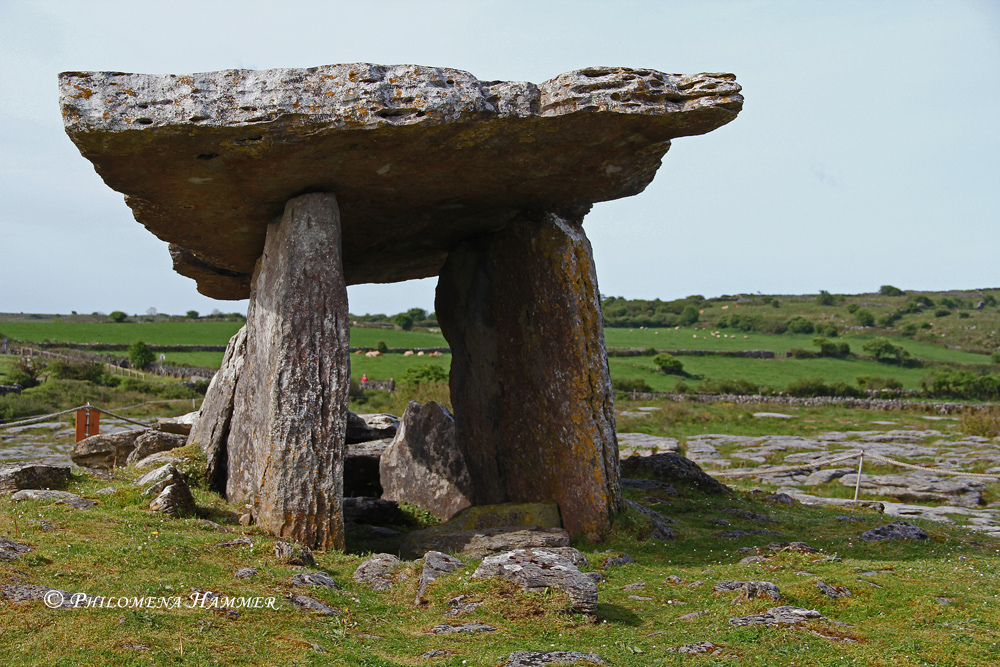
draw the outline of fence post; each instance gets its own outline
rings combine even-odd
[[[90,409],[90,403],[88,402],[86,407],[76,410],[76,427],[75,442],[79,442],[86,438],[99,433],[99,429],[100,411]]]
[[[862,469],[864,457],[864,450],[862,450],[859,459],[859,463],[856,482],[856,486],[854,498],[854,502],[858,500],[861,479]]]

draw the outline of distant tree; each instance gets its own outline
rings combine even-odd
[[[905,292],[896,287],[889,285],[882,285],[879,292],[881,295],[894,297],[897,296],[904,296]]]
[[[812,344],[820,348],[819,355],[823,357],[844,358],[850,355],[850,348],[848,343],[844,342],[839,343],[830,341],[824,337],[817,337],[812,340]]]
[[[414,325],[414,318],[406,313],[400,313],[393,318],[393,322],[396,326],[405,331],[408,331],[412,329]]]
[[[983,300],[984,306],[988,307],[997,306],[997,299],[991,294],[987,294]]]
[[[132,367],[138,369],[144,369],[155,360],[155,355],[148,345],[141,341],[136,341],[128,348],[129,359]]]
[[[665,373],[670,374],[679,374],[683,372],[683,367],[682,362],[672,355],[665,352],[664,353],[660,353],[653,357],[652,361],[656,365]]]
[[[150,317],[155,317],[158,313],[157,309],[155,307],[151,307],[147,309],[146,314]]]
[[[7,374],[7,382],[11,384],[16,384],[26,389],[40,385],[38,378],[46,368],[46,364],[38,358],[34,357],[22,357],[16,360]]]
[[[412,308],[405,313],[412,318],[415,323],[424,321],[428,319],[428,315],[426,310],[421,308]]]
[[[856,320],[861,327],[871,327],[875,325],[875,319],[873,314],[869,310],[859,308],[854,314]]]
[[[223,314],[220,310],[216,308],[211,311],[210,316],[213,318],[218,318],[222,316]]]
[[[832,294],[825,290],[820,290],[819,295],[817,298],[817,303],[821,305],[828,306],[834,305],[835,300]]]
[[[186,317],[189,319],[198,319],[199,317],[199,312],[195,310],[190,310],[186,312]]]
[[[873,357],[878,361],[884,363],[895,363],[901,365],[910,359],[910,353],[900,346],[892,344],[888,339],[881,337],[877,337],[866,342],[862,347],[863,351]]]
[[[680,314],[679,321],[680,325],[685,326],[693,325],[699,321],[700,315],[698,309],[693,306],[689,305],[684,307]]]
[[[120,323],[125,322],[127,318],[127,314],[121,311],[112,311],[108,316],[111,321],[115,323]]]
[[[796,316],[787,322],[787,331],[792,333],[809,334],[814,333],[815,327],[811,321],[804,317],[800,316]]]
[[[378,341],[376,346],[376,350],[384,354],[388,352],[388,348],[387,344],[383,341]]]

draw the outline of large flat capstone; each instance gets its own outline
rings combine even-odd
[[[449,252],[460,240],[501,229],[522,210],[534,209],[577,218],[593,203],[638,194],[650,183],[672,138],[706,133],[733,120],[743,105],[733,74],[678,75],[640,69],[596,67],[572,71],[538,85],[526,82],[484,82],[461,70],[405,65],[343,64],[304,69],[240,70],[164,76],[110,72],[67,72],[60,75],[61,109],[68,134],[109,186],[123,193],[137,220],[170,244],[176,271],[197,280],[199,292],[220,299],[248,298],[254,265],[263,251],[268,224],[280,218],[287,201],[305,192],[335,192],[342,215],[345,283],[390,282],[437,275]]]

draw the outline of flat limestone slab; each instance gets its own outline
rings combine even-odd
[[[176,271],[198,280],[199,292],[217,298],[247,298],[254,266],[263,249],[267,225],[280,217],[287,200],[307,192],[335,193],[342,213],[344,271],[347,284],[396,281],[437,275],[449,249],[462,239],[501,229],[521,210],[536,209],[579,218],[593,203],[638,194],[650,183],[672,138],[705,133],[733,120],[742,107],[741,89],[731,74],[676,75],[643,69],[596,67],[572,71],[538,85],[526,82],[483,82],[461,70],[410,65],[387,66],[359,63],[301,69],[233,70],[187,75],[152,75],[111,72],[67,72],[60,75],[60,99],[66,132],[110,187],[123,193],[137,220],[170,244]]]

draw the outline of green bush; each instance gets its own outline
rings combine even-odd
[[[626,393],[637,392],[650,393],[654,390],[641,378],[612,378],[612,386],[615,391]]]
[[[54,359],[48,362],[48,373],[50,377],[66,380],[79,380],[102,385],[106,384],[104,367],[102,363],[96,361],[82,360],[70,360]]]
[[[186,317],[189,319],[195,320],[199,318],[199,312],[195,310],[190,310],[186,312]]]
[[[849,344],[845,342],[837,343],[830,341],[823,337],[817,337],[812,340],[814,345],[820,348],[819,356],[824,357],[841,358],[845,358],[850,355],[850,349]]]
[[[413,330],[414,322],[414,318],[408,314],[404,313],[400,313],[393,318],[393,322],[396,326],[405,331]]]
[[[439,383],[444,383],[448,382],[448,372],[438,365],[428,364],[413,365],[405,371],[402,377],[402,383],[410,385],[415,385]]]
[[[888,377],[862,375],[855,378],[862,390],[879,391],[889,391],[900,390],[903,386],[901,382],[895,378]]]
[[[872,313],[868,310],[859,308],[854,313],[855,318],[859,326],[864,327],[871,327],[875,325],[875,319]]]
[[[958,317],[961,319],[965,319],[970,317],[970,313],[962,311],[964,312],[958,312]]]
[[[794,397],[808,397],[825,396],[830,395],[830,390],[825,384],[823,378],[804,378],[789,383],[785,389],[785,393]]]
[[[9,384],[15,384],[20,385],[23,389],[27,389],[38,386],[40,383],[39,377],[46,369],[46,363],[37,357],[21,357],[15,361],[13,365],[7,374],[6,382]]]
[[[125,322],[127,318],[127,314],[121,311],[113,311],[108,316],[111,321],[115,323],[120,323]]]
[[[922,386],[927,394],[932,397],[939,398],[947,397],[991,401],[1000,400],[1000,374],[977,375],[967,370],[959,370],[948,367],[937,367],[932,370],[930,375],[924,377],[921,381]]]
[[[821,305],[828,306],[834,305],[835,301],[834,296],[825,290],[820,290],[819,294],[817,298],[817,303]]]
[[[815,332],[815,326],[811,321],[804,317],[800,316],[796,316],[787,322],[786,327],[788,332],[800,334],[810,334]]]
[[[683,365],[681,361],[669,353],[663,352],[665,353],[660,353],[653,357],[652,361],[657,366],[665,373],[670,374],[679,374],[683,373]]]
[[[388,348],[387,344],[383,341],[378,341],[376,346],[376,350],[384,354],[388,352]]]
[[[787,358],[802,359],[813,359],[821,355],[816,352],[799,348],[791,348],[786,354]]]
[[[678,320],[681,326],[689,326],[699,322],[700,314],[697,308],[691,305],[687,305],[682,311]]]
[[[934,311],[935,317],[942,317],[949,316],[952,312],[946,308],[939,308]]]
[[[900,331],[901,335],[907,337],[911,337],[915,336],[918,331],[918,327],[916,323],[911,323],[906,324]]]
[[[902,364],[909,360],[910,356],[909,352],[900,346],[892,344],[888,339],[881,337],[877,337],[863,344],[862,349],[865,353],[875,358],[877,362]]]
[[[855,303],[851,303],[846,306],[846,310],[850,313],[852,314],[856,313],[859,309],[861,307],[857,304]]]
[[[128,348],[128,354],[131,366],[136,369],[144,369],[155,360],[155,355],[148,345],[141,341],[136,341]]]
[[[904,296],[905,292],[893,286],[889,285],[883,285],[880,288],[879,294],[886,296]]]
[[[991,356],[992,361],[995,363],[1000,364],[1000,348],[998,348]]]
[[[737,380],[727,379],[720,379],[716,380],[706,380],[700,383],[697,389],[697,393],[710,394],[754,395],[762,392],[761,388],[756,384],[748,380],[742,379]]]
[[[823,323],[816,326],[816,333],[822,336],[830,338],[839,336],[839,332],[836,326],[831,323]]]

